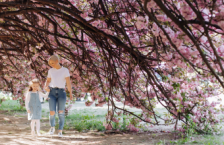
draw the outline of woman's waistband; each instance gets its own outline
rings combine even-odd
[[[53,87],[49,87],[50,89],[59,90],[66,90],[63,88]]]

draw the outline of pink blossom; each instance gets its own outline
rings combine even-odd
[[[135,125],[130,124],[126,127],[131,131],[134,132],[138,132],[140,130],[134,126]]]
[[[108,124],[104,125],[106,129],[107,130],[111,130],[112,129],[112,125],[111,124]]]
[[[144,119],[148,122],[151,122],[151,119],[149,118]]]
[[[88,101],[86,102],[85,103],[86,106],[91,106],[93,104],[93,100],[92,102]]]
[[[222,30],[224,30],[224,21],[220,21],[216,24],[221,27]]]
[[[119,120],[115,118],[112,118],[112,121],[118,123],[119,123]]]
[[[163,22],[166,21],[167,21],[167,16],[165,15],[156,15],[156,16],[158,20]]]
[[[102,101],[104,102],[100,102],[97,104],[94,105],[98,107],[103,107],[104,104],[106,104],[106,101]]]
[[[137,28],[137,29],[141,30],[142,29],[146,29],[148,24],[146,23],[146,19],[144,17],[140,16],[138,17],[137,18],[137,22],[135,23]]]
[[[151,1],[147,3],[147,7],[150,12],[152,7],[153,8],[154,8],[158,5],[152,0]]]

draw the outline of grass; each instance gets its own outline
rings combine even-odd
[[[26,111],[25,107],[21,107],[19,103],[19,101],[15,100],[5,100],[7,101],[3,101],[0,107],[0,110],[4,110],[13,111],[25,112]]]
[[[104,115],[95,115],[97,116],[93,115],[87,115],[89,114],[82,115],[78,113],[72,113],[74,114],[70,114],[65,118],[68,120],[72,120],[70,119],[75,120],[90,120],[94,119],[94,120],[103,118],[106,116]]]
[[[79,132],[91,130],[104,131],[105,129],[104,125],[103,127],[103,122],[99,120],[101,118],[105,116],[101,115],[96,115],[98,116],[92,115],[82,115],[78,113],[74,113],[76,114],[71,114],[67,116],[65,121],[64,128],[66,130],[74,130],[72,129],[79,131]],[[58,128],[58,124],[57,123],[56,128]],[[58,120],[57,116],[56,119],[57,120]]]
[[[41,135],[42,134],[45,134],[48,133],[42,130],[40,130]]]
[[[222,141],[223,135],[224,134],[220,135],[195,135],[190,138],[183,138],[173,141],[163,140],[162,142],[162,140],[155,145],[164,145],[168,143],[168,144],[173,145],[180,145],[184,144],[193,145],[224,145],[224,141]]]
[[[224,145],[224,141],[222,141],[223,135],[206,135],[202,136],[202,138],[198,141],[194,141],[200,143],[207,145]]]
[[[87,109],[83,109],[85,110],[74,110],[72,111],[77,113],[71,113],[71,111],[68,116],[67,115],[65,119],[64,130],[75,130],[79,131],[79,132],[92,130],[103,131],[105,130],[105,127],[103,125],[103,121],[101,120],[105,120],[105,115],[95,115],[92,113],[93,112],[89,113]],[[43,118],[49,115],[49,110],[42,109],[42,116]],[[58,115],[56,115],[55,122],[59,122],[58,121]],[[56,123],[56,126],[54,127],[58,128],[58,123]],[[88,115],[91,114],[93,114],[93,115]],[[80,112],[78,113],[76,112]]]

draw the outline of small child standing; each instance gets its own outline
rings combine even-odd
[[[42,96],[44,98],[48,98],[48,94],[50,93],[43,94],[45,93],[40,92],[40,84],[38,79],[34,79],[30,82],[29,87],[29,89],[26,95],[25,103],[26,109],[28,113],[28,120],[31,120],[31,135],[34,136],[35,136],[35,132],[34,128],[36,123],[36,131],[38,136],[40,136],[40,123],[42,108],[41,104],[42,100]]]

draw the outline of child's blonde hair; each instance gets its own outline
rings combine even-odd
[[[33,91],[32,85],[35,83],[38,83],[40,86],[40,82],[39,79],[34,79],[29,82],[29,87],[28,91]]]

